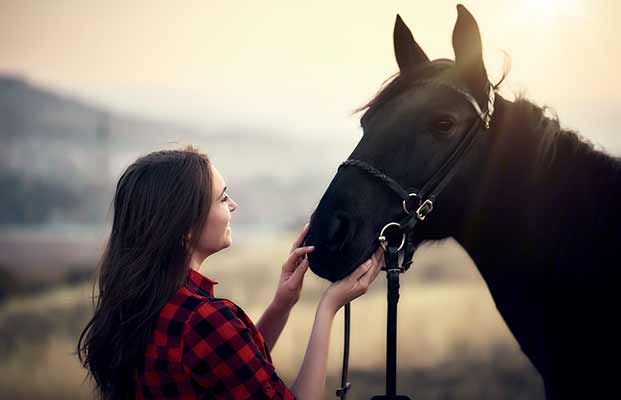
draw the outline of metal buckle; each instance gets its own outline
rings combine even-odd
[[[336,396],[339,397],[344,397],[347,393],[351,387],[351,383],[349,382],[348,381],[344,387],[341,387],[336,390]]]
[[[396,226],[397,229],[400,228],[400,224],[395,222],[390,222],[383,227],[378,238],[380,242],[380,244],[385,251],[387,250],[387,243],[388,241],[385,235],[385,233],[386,229],[392,226]],[[399,251],[403,248],[405,241],[405,233],[403,233],[401,242],[397,250],[398,251]]]
[[[407,204],[407,201],[411,198],[418,198],[418,206],[420,207],[422,200],[416,193],[411,193],[409,194],[408,195],[408,199],[403,200],[402,203],[402,207],[403,209],[408,215],[412,213],[408,210]]]
[[[422,204],[416,211],[416,215],[419,220],[423,221],[428,214],[433,210],[433,203],[431,200],[427,199]]]

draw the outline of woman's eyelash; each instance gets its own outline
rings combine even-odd
[[[224,202],[228,200],[228,196],[229,195],[225,194],[222,199],[222,202]]]

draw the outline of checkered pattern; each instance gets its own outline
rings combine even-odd
[[[146,349],[143,365],[135,370],[136,399],[296,399],[275,372],[271,357],[262,336],[245,312],[229,300],[214,298],[213,286],[218,283],[191,269],[186,284],[174,295],[161,311],[151,340]]]

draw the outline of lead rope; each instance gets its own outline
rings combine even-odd
[[[386,264],[384,269],[387,274],[387,330],[386,353],[386,382],[385,395],[379,395],[373,396],[371,400],[382,400],[386,399],[395,400],[410,400],[409,396],[397,395],[396,386],[397,352],[397,306],[399,299],[399,287],[400,289],[399,277],[401,273],[406,272],[398,264],[398,260],[399,248],[398,244],[387,242],[385,249],[385,258]]]
[[[374,396],[371,400],[381,400],[385,399],[398,400],[411,400],[408,396],[396,395],[396,358],[397,336],[397,306],[399,299],[399,274],[405,272],[406,268],[400,268],[398,264],[398,257],[399,251],[397,246],[388,243],[385,249],[385,265],[382,269],[386,271],[387,275],[387,331],[386,354],[386,396]],[[336,395],[343,400],[345,400],[351,385],[347,378],[348,372],[350,325],[351,315],[350,303],[345,304],[344,323],[344,342],[343,363],[341,379],[341,386],[336,391]]]
[[[345,400],[347,393],[351,387],[351,383],[347,381],[348,371],[349,350],[350,336],[350,318],[351,320],[350,311],[350,303],[345,304],[344,317],[344,340],[343,363],[341,381],[341,386],[336,391],[336,395],[343,400]]]

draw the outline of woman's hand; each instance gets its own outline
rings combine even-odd
[[[303,285],[304,276],[309,266],[306,255],[314,250],[314,246],[299,247],[303,242],[309,228],[308,222],[292,245],[290,253],[282,266],[282,270],[274,300],[275,305],[286,309],[290,309],[296,304],[299,299]]]
[[[375,279],[380,272],[384,262],[384,253],[381,247],[378,247],[370,259],[356,268],[351,274],[344,278],[331,284],[326,290],[322,296],[321,303],[326,306],[334,312],[338,311],[342,306],[352,301],[358,297],[366,293],[370,285]]]

